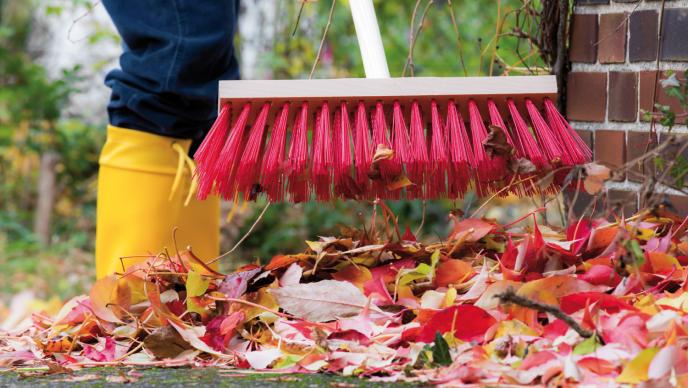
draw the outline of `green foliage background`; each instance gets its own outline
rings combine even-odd
[[[64,297],[84,291],[91,278],[95,217],[95,187],[98,153],[104,139],[106,112],[102,112],[102,125],[86,125],[78,116],[66,117],[64,110],[71,96],[80,93],[80,75],[83,69],[97,67],[103,63],[85,63],[62,71],[59,77],[52,79],[28,48],[31,35],[36,33],[36,19],[59,17],[67,7],[81,10],[86,16],[95,3],[85,0],[54,1],[48,0],[0,0],[0,268],[0,299],[22,289],[32,289],[42,294],[57,294]],[[522,13],[517,20],[515,11],[537,9],[540,1],[524,0],[435,0],[429,8],[417,38],[414,52],[415,76],[497,75],[542,70],[543,62],[528,41],[504,35],[494,44],[498,25],[503,33],[517,26],[529,33],[536,33],[536,17]],[[359,227],[370,220],[371,205],[367,203],[338,202],[329,204],[275,205],[233,257],[227,267],[258,258],[266,259],[275,253],[299,251],[304,248],[304,239],[336,233],[341,225]],[[272,78],[305,78],[309,75],[327,19],[331,1],[320,0],[305,2],[299,25],[295,28],[301,1],[280,1],[272,44],[260,56],[259,67]],[[353,25],[346,0],[338,0],[316,77],[364,77]],[[428,0],[420,0],[414,28],[409,27],[416,0],[386,1],[379,0],[375,3],[391,74],[400,77],[409,53],[409,32],[418,28]],[[37,195],[36,188],[40,155],[50,150],[59,152],[57,194],[50,247],[38,245],[31,230]],[[471,194],[464,203],[434,202],[427,204],[424,238],[441,238],[447,234],[447,210],[457,207],[467,211],[477,200]],[[224,249],[230,247],[235,239],[245,233],[261,208],[260,202],[224,228]],[[404,224],[415,228],[421,223],[422,203],[403,201],[389,204]],[[114,37],[106,28],[97,29],[86,41],[92,44]],[[458,46],[451,18],[452,6],[462,41]],[[242,38],[235,38],[241,53]]]

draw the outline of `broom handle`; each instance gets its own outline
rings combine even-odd
[[[350,6],[365,72],[367,78],[390,78],[387,62],[382,42],[379,28],[372,0],[349,0]]]

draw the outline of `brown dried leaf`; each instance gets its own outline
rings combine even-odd
[[[509,167],[512,172],[516,174],[529,174],[533,173],[537,171],[537,169],[533,163],[529,160],[525,158],[512,158],[509,163]]]
[[[489,125],[489,130],[488,135],[483,142],[484,148],[487,154],[491,158],[497,156],[502,156],[510,159],[514,152],[513,147],[508,143],[506,135],[503,128],[493,125]]]
[[[583,172],[585,176],[583,183],[586,191],[590,194],[595,194],[599,192],[604,187],[604,183],[610,178],[611,172],[608,167],[592,162],[594,163],[589,163],[583,166]]]
[[[173,358],[175,357],[184,351],[193,348],[190,344],[184,340],[180,334],[175,329],[170,326],[165,326],[156,330],[144,339],[144,347],[152,353],[156,358],[160,359]]]

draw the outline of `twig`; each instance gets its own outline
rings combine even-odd
[[[222,259],[230,254],[235,251],[252,232],[257,225],[262,219],[264,215],[272,203],[273,202],[268,202],[264,208],[249,229],[244,235],[230,250],[215,258],[206,263],[206,265],[210,265]]]
[[[489,67],[488,76],[492,76],[494,62],[499,43],[499,39],[501,31],[502,26],[501,11],[501,0],[497,0],[497,17],[495,29],[495,37],[490,60]]]
[[[415,237],[418,237],[425,223],[426,219],[427,202],[424,199],[422,202],[422,216],[421,221],[418,227],[415,232]]]
[[[518,295],[511,289],[509,289],[503,293],[495,295],[494,297],[499,299],[501,303],[508,304],[513,304],[538,311],[548,313],[563,321],[572,329],[578,333],[582,338],[591,338],[595,333],[580,326],[572,317],[565,313],[559,308],[555,306],[538,302]]]
[[[409,47],[409,51],[406,62],[403,69],[402,73],[402,77],[404,77],[408,68],[411,72],[411,76],[415,76],[415,65],[413,61],[413,55],[415,47],[416,42],[420,33],[423,28],[424,22],[428,12],[430,8],[433,4],[435,0],[429,0],[425,7],[418,25],[418,28],[416,28],[414,33],[410,36]],[[422,0],[418,0],[412,18],[411,31],[413,31],[413,23],[415,19],[418,3]]]
[[[422,1],[423,0],[417,0],[412,11],[410,24],[409,31],[409,50],[405,64],[402,73],[402,77],[405,76],[406,70],[409,63],[409,57],[412,64],[413,62],[413,52],[415,37],[415,21],[419,7]],[[413,76],[413,67],[411,70]]]
[[[614,36],[614,34],[623,28],[630,18],[637,10],[642,3],[639,1],[631,11],[627,13],[620,23],[611,31],[605,36],[597,40],[594,44],[592,45],[596,47],[603,42],[608,39]]]
[[[662,47],[663,31],[664,26],[663,25],[665,6],[666,0],[662,0],[659,17],[658,36],[657,35],[656,48],[655,75],[652,91],[652,104],[650,108],[652,112],[654,112],[657,99],[657,95],[656,91],[659,80],[659,75],[660,59]],[[650,124],[649,139],[646,145],[645,152],[648,152],[651,141],[651,136],[656,136],[656,119],[652,115]]]
[[[293,37],[298,29],[298,27],[300,23],[300,21],[305,5],[306,4],[308,0],[302,0],[301,3],[297,16],[293,30],[291,36]]]
[[[327,23],[324,29],[322,37],[319,46],[317,54],[315,59],[310,73],[308,79],[312,79],[317,66],[320,60],[321,55],[325,40],[328,33],[330,27],[335,6],[337,0],[332,0],[331,6],[329,11]]]
[[[73,43],[77,43],[87,38],[86,37],[76,40],[71,38],[72,31],[76,24],[86,17],[91,14],[96,7],[101,4],[101,0],[96,0],[93,4],[89,5],[86,11],[75,19],[72,22],[68,29],[67,34],[67,40]]]
[[[460,62],[463,69],[464,76],[468,76],[468,74],[464,59],[461,38],[456,18],[454,14],[454,10],[452,0],[447,0],[447,4],[449,8],[453,28],[456,35],[457,48],[459,53]]]

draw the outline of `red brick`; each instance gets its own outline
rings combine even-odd
[[[588,130],[576,130],[577,133],[585,143],[592,151],[593,148],[593,132]]]
[[[638,80],[637,73],[631,72],[609,72],[609,91],[608,118],[610,121],[635,122],[637,117],[638,99]]]
[[[567,89],[567,115],[570,120],[600,122],[605,122],[607,97],[607,73],[595,72],[573,72],[568,74]]]
[[[595,150],[594,157],[597,162],[605,165],[613,169],[620,167],[625,163],[625,151],[626,149],[625,134],[622,130],[597,130],[595,133],[595,138],[594,142]],[[625,173],[617,179],[620,180],[625,180]]]
[[[661,59],[669,61],[688,61],[688,8],[675,8],[673,9],[666,9],[663,18],[663,25],[661,51]]]
[[[626,157],[628,162],[639,158],[655,148],[657,145],[657,139],[655,135],[652,135],[648,132],[641,132],[629,131],[627,134],[627,144]],[[649,176],[654,175],[654,158],[650,157],[631,166],[628,175],[628,179],[632,181],[641,182],[644,180],[644,176]]]
[[[667,200],[673,209],[672,210],[677,213],[680,217],[685,218],[688,213],[688,196],[682,195],[668,195]]]
[[[571,27],[571,39],[569,51],[569,59],[573,62],[595,63],[596,59],[596,45],[598,34],[598,16],[594,14],[574,14]]]
[[[655,101],[660,104],[669,106],[676,113],[684,112],[684,108],[680,106],[680,101],[676,98],[667,95],[661,85],[661,80],[668,77],[668,72],[662,72],[659,77],[658,81],[655,85],[655,71],[644,71],[639,73],[639,107],[641,112],[645,111],[653,111],[653,93],[652,95],[653,84],[655,87]],[[686,123],[686,117],[676,119],[676,124],[681,124]],[[679,72],[677,72],[677,79],[684,80],[683,75]],[[641,113],[641,120],[645,121],[642,113]]]
[[[626,29],[627,25],[626,18],[626,14],[622,13],[617,13],[613,14],[600,14],[598,40],[598,59],[600,63],[621,63],[625,62],[626,34]]]
[[[658,16],[658,12],[654,10],[643,10],[631,13],[629,24],[629,61],[632,62],[656,60],[657,52]]]

